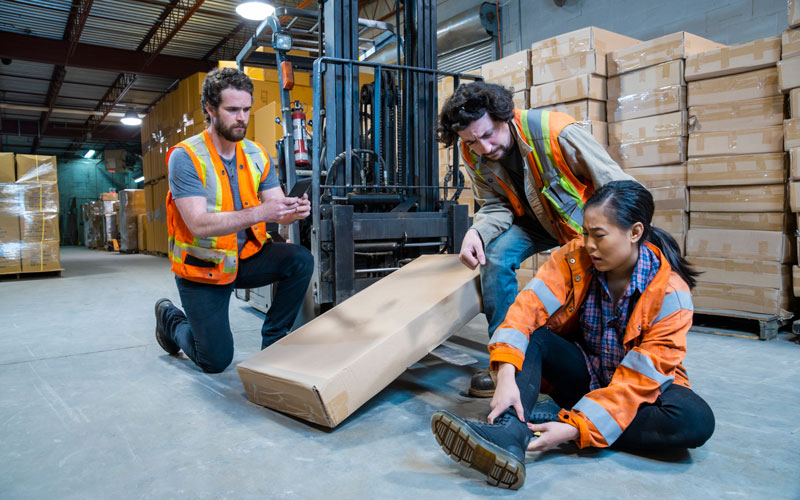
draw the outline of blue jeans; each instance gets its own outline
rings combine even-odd
[[[485,250],[486,264],[480,268],[483,306],[489,325],[488,331],[490,336],[503,321],[508,310],[517,295],[518,287],[516,272],[524,260],[537,253],[558,246],[558,242],[548,234],[540,234],[530,232],[518,225],[512,225],[509,229],[488,244]]]
[[[163,321],[165,332],[200,368],[209,373],[219,373],[229,365],[233,358],[233,339],[229,322],[228,311],[231,294],[234,288],[253,288],[277,283],[277,291],[262,327],[262,350],[287,334],[299,311],[313,271],[314,262],[311,253],[304,247],[294,244],[272,242],[267,244],[255,255],[240,261],[236,281],[227,285],[215,285],[194,282],[175,276],[184,312],[174,306],[165,311]]]

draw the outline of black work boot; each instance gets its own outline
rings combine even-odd
[[[432,416],[431,427],[438,443],[449,456],[460,464],[474,469],[484,474],[488,483],[502,488],[517,489],[524,484],[526,472],[524,462],[526,449],[532,435],[526,425],[519,420],[513,410],[509,410],[495,420],[495,424],[483,423],[468,421],[446,410],[440,410]]]
[[[155,314],[156,322],[155,335],[158,343],[168,354],[173,355],[177,354],[180,350],[180,347],[164,332],[163,319],[164,314],[168,308],[173,306],[173,304],[169,299],[161,298],[155,304]]]
[[[541,393],[533,407],[530,417],[528,421],[534,424],[541,424],[549,422],[555,422],[559,421],[560,406],[549,396]]]
[[[475,373],[472,378],[469,390],[469,394],[474,397],[490,398],[494,395],[497,377],[497,371],[489,369],[481,370]]]

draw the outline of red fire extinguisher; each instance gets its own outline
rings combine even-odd
[[[301,104],[299,101],[295,101],[292,111],[292,116],[295,162],[297,166],[308,166],[310,159],[306,144],[306,117]]]

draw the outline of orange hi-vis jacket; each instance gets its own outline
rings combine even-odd
[[[509,123],[532,149],[531,153],[524,157],[527,170],[531,176],[542,205],[557,235],[559,243],[563,244],[582,234],[583,208],[585,201],[594,193],[594,187],[577,179],[565,161],[558,139],[559,135],[563,128],[576,122],[571,116],[563,113],[538,110],[528,110],[514,109],[514,117]],[[525,216],[524,207],[512,187],[494,172],[490,172],[507,197],[516,216]],[[480,179],[484,178],[481,168],[481,158],[474,154],[462,140],[460,143],[462,156],[467,164]]]
[[[686,350],[686,335],[692,324],[693,306],[689,286],[671,267],[658,247],[645,242],[660,261],[660,267],[655,277],[640,297],[629,317],[622,342],[626,355],[616,370],[609,385],[588,393],[569,411],[561,410],[560,420],[578,428],[580,434],[577,442],[580,447],[606,447],[614,443],[635,417],[640,405],[655,402],[663,390],[673,383],[689,388],[689,382],[682,363]],[[585,301],[593,275],[590,271],[592,263],[581,239],[575,239],[555,252],[516,298],[502,323],[492,336],[489,347],[493,367],[502,362],[512,363],[520,371],[531,334],[543,325],[570,341],[578,341],[581,337],[579,322],[581,305]]]
[[[169,255],[174,273],[182,278],[197,282],[222,285],[232,283],[236,278],[239,260],[249,257],[258,252],[269,239],[264,221],[247,228],[248,239],[239,256],[237,234],[203,238],[196,238],[185,223],[169,190],[166,201],[169,242]],[[167,165],[172,152],[177,148],[182,148],[188,153],[204,186],[208,212],[220,212],[235,211],[231,185],[226,170],[206,129],[200,134],[193,136],[170,148],[167,154]],[[259,144],[245,139],[236,143],[236,164],[238,168],[238,186],[243,209],[260,205],[257,189],[259,185],[269,172],[270,164],[268,153]]]

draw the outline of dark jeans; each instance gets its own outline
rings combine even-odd
[[[194,282],[175,276],[185,314],[175,306],[167,310],[163,319],[166,333],[204,372],[219,373],[229,365],[233,357],[233,339],[229,322],[228,311],[231,294],[234,288],[253,288],[278,283],[275,298],[266,316],[262,329],[262,350],[287,334],[299,311],[313,271],[313,257],[306,248],[295,244],[272,242],[265,245],[257,254],[240,261],[236,281],[227,285],[214,285]]]
[[[653,404],[642,405],[632,422],[612,446],[616,448],[644,451],[662,451],[699,447],[713,434],[715,420],[712,411],[705,401],[687,388],[672,383]],[[590,378],[581,349],[543,326],[532,333],[522,369],[515,377],[520,390],[522,405],[529,416],[540,392],[542,376],[553,386],[552,398],[563,408],[571,409],[589,390]]]

